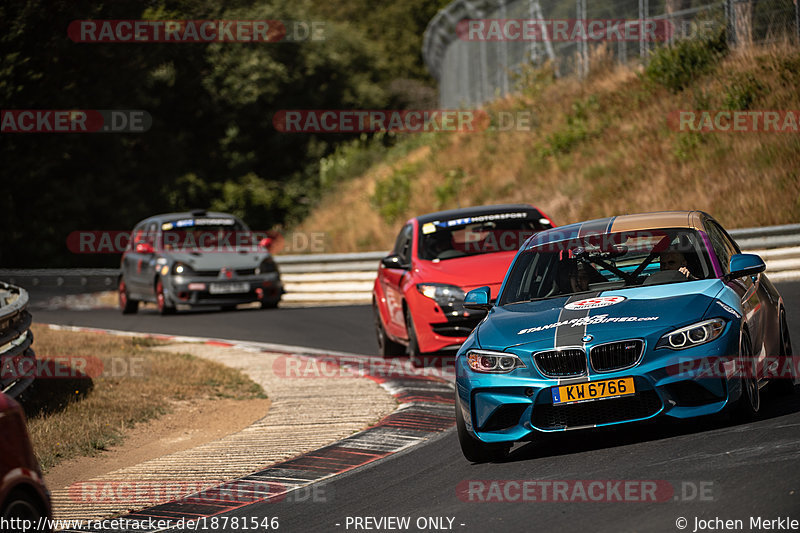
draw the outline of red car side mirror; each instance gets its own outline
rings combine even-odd
[[[259,246],[262,248],[269,251],[270,250],[272,246],[274,241],[271,237],[265,237],[259,241]]]

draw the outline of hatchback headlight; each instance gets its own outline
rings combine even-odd
[[[442,307],[451,306],[456,303],[464,303],[465,292],[459,287],[445,284],[429,283],[417,284],[417,290],[425,296],[433,300]]]
[[[194,270],[188,265],[180,262],[176,262],[172,268],[172,273],[176,275],[189,275],[194,274]]]
[[[667,348],[678,350],[694,347],[712,341],[720,336],[725,329],[726,321],[722,319],[717,318],[704,321],[675,330],[663,336],[657,343],[656,348]]]
[[[507,373],[517,368],[525,368],[526,366],[522,360],[516,355],[504,352],[498,352],[483,350],[469,350],[467,353],[467,362],[471,369],[477,372],[486,373]]]

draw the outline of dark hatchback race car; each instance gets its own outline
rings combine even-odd
[[[485,315],[484,310],[466,310],[463,305],[465,291],[485,285],[497,290],[514,255],[525,240],[537,232],[554,226],[549,218],[530,204],[481,206],[433,213],[410,219],[399,232],[393,251],[381,261],[373,290],[373,307],[379,350],[384,357],[407,353],[411,357],[447,349],[457,349],[469,333]]]
[[[258,240],[241,220],[229,214],[200,211],[191,212],[159,215],[143,220],[134,228],[128,249],[123,253],[118,287],[119,305],[123,313],[136,313],[140,301],[156,303],[160,314],[174,313],[177,304],[193,307],[217,306],[231,310],[241,303],[260,302],[262,308],[276,308],[284,291],[277,266],[268,249],[268,239]]]
[[[467,293],[465,306],[488,309],[488,315],[463,344],[456,357],[456,420],[462,451],[467,459],[478,462],[502,458],[515,441],[527,440],[544,433],[628,423],[664,415],[680,419],[712,414],[728,408],[747,419],[759,413],[762,387],[767,384],[790,393],[798,381],[798,357],[793,357],[783,300],[765,274],[765,263],[756,255],[742,254],[736,243],[711,216],[695,211],[622,216],[570,225],[539,233],[526,242],[513,261],[494,306],[487,286]]]

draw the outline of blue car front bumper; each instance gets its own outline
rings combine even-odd
[[[456,362],[457,409],[461,409],[466,428],[472,435],[487,443],[513,442],[529,439],[540,433],[614,425],[644,420],[663,415],[679,418],[689,418],[717,413],[741,396],[741,376],[735,371],[739,348],[739,324],[728,323],[725,332],[712,342],[684,350],[654,349],[658,338],[645,338],[642,356],[634,366],[616,371],[596,373],[588,363],[586,375],[578,377],[556,379],[545,377],[533,361],[534,349],[515,346],[506,350],[519,356],[526,366],[505,374],[478,373],[467,365],[466,352],[477,347],[472,336],[459,351]],[[633,378],[635,394],[625,396],[554,405],[552,387],[619,378]],[[592,345],[586,345],[587,354]]]

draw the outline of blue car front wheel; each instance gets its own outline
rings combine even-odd
[[[455,406],[456,414],[456,424],[459,441],[463,455],[469,461],[475,463],[482,463],[499,461],[507,457],[511,446],[510,444],[488,444],[481,441],[472,436],[467,430],[464,421],[461,406],[457,397]]]
[[[742,392],[741,396],[735,406],[737,418],[744,421],[752,420],[758,415],[761,403],[759,381],[757,377],[756,369],[753,359],[750,338],[748,332],[743,332],[740,350],[740,358],[742,362],[743,375],[741,380]]]

